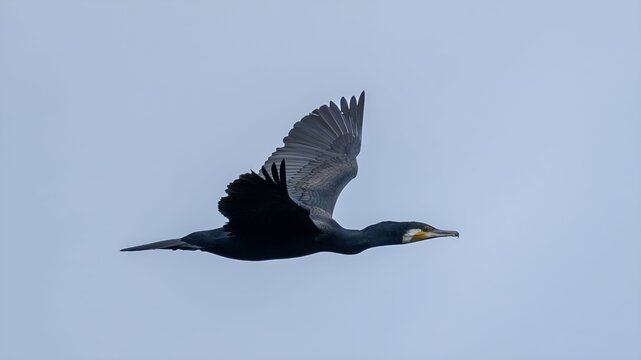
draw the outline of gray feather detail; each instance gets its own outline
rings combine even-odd
[[[269,168],[274,163],[278,164],[285,158],[288,190],[292,199],[310,208],[321,208],[322,212],[331,216],[337,199],[348,182],[356,176],[358,169],[356,158],[360,151],[364,103],[364,91],[357,102],[356,97],[352,97],[349,102],[345,98],[341,98],[340,108],[333,102],[322,106],[315,110],[295,124],[290,132],[284,139],[284,146],[277,149],[268,159],[263,166]]]

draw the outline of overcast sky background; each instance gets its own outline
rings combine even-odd
[[[76,1],[0,1],[0,359],[640,359],[641,350],[641,1],[492,1],[404,2]],[[334,215],[345,228],[360,228],[384,220],[415,220],[461,232],[461,237],[369,250],[357,256],[321,254],[295,259],[254,263],[231,260],[205,253],[158,251],[120,254],[120,248],[222,226],[225,220],[215,208],[227,184],[240,174],[261,165],[298,119],[319,105],[364,91],[367,95],[359,176],[344,189]]]

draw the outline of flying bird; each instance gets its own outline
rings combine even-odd
[[[343,97],[339,106],[333,102],[320,107],[298,121],[284,139],[284,145],[271,154],[258,173],[252,172],[244,174],[228,185],[225,196],[218,201],[218,210],[229,220],[222,228],[195,232],[181,238],[161,241],[123,249],[120,251],[135,251],[155,249],[186,250],[199,250],[234,259],[254,261],[300,257],[319,252],[332,252],[344,254],[356,254],[373,247],[388,245],[405,244],[445,236],[459,236],[458,232],[441,230],[420,222],[401,222],[385,221],[357,230],[345,229],[332,218],[334,207],[342,189],[357,175],[357,157],[361,147],[365,92],[357,99],[352,96],[349,102]]]

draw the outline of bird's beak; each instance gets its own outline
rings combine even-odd
[[[417,233],[412,237],[412,241],[417,241],[430,239],[440,237],[459,237],[459,233],[456,231],[441,230],[435,228],[430,231],[421,231]]]
[[[428,235],[427,239],[435,238],[440,237],[459,237],[459,233],[456,231],[441,230],[436,228],[431,231],[428,231],[427,234]]]

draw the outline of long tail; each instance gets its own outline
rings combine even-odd
[[[122,249],[119,251],[137,251],[157,249],[180,250],[200,250],[201,247],[186,243],[180,239],[170,239],[172,240],[167,240],[150,243],[132,247]]]
[[[127,248],[121,249],[121,251],[138,251],[156,249],[181,250],[195,250],[210,251],[216,248],[216,243],[222,239],[227,239],[227,234],[223,228],[219,228],[217,229],[194,232],[180,239],[173,239],[155,242]]]

